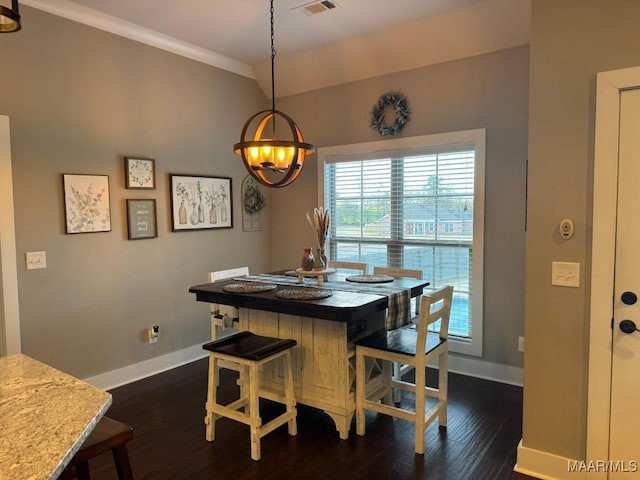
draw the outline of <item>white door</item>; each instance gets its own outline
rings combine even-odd
[[[620,116],[618,206],[616,232],[613,329],[612,346],[611,393],[611,407],[609,461],[610,479],[640,479],[640,329],[640,304],[640,89],[620,92]]]

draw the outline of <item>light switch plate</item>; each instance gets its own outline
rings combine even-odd
[[[39,251],[37,252],[26,252],[25,256],[26,258],[26,269],[28,270],[37,269],[41,269],[46,268],[46,253],[43,251]]]
[[[579,287],[580,285],[579,278],[580,280],[580,264],[571,262],[552,262],[552,285],[571,287]]]

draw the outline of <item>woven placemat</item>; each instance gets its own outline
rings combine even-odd
[[[276,292],[275,296],[282,299],[297,300],[312,300],[328,298],[332,295],[332,291],[327,289],[319,288],[285,288]]]
[[[224,286],[223,291],[230,293],[238,293],[242,294],[247,293],[256,293],[270,291],[275,290],[278,286],[275,284],[255,282],[243,282],[241,283],[232,283]]]
[[[386,275],[352,275],[354,276],[349,276],[344,279],[347,281],[359,283],[384,283],[393,282],[394,278],[390,276]]]

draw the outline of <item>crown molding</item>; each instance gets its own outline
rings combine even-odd
[[[97,11],[93,9],[76,4],[68,0],[21,0],[22,4],[30,7],[105,31],[173,53],[216,67],[246,77],[254,79],[253,68],[249,65],[200,47],[184,42],[174,38]]]

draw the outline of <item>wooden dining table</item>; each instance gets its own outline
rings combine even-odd
[[[294,339],[298,342],[293,352],[293,366],[296,402],[323,410],[334,420],[340,439],[347,439],[355,409],[355,340],[385,328],[389,307],[395,305],[399,296],[409,299],[421,295],[430,282],[408,278],[393,278],[377,283],[347,281],[350,277],[331,273],[321,289],[331,294],[321,299],[293,298],[287,293],[301,289],[318,290],[316,277],[306,279],[299,285],[297,277],[279,273],[253,275],[193,286],[189,290],[199,301],[239,307],[239,328],[261,335]],[[283,386],[283,372],[279,367],[262,372],[261,382],[277,388]],[[270,290],[253,293],[249,287],[243,294],[233,291],[236,285],[250,284],[252,282],[276,286]]]
[[[111,394],[63,372],[23,354],[0,356],[0,479],[14,479],[27,480],[56,479],[108,409],[112,401]]]

